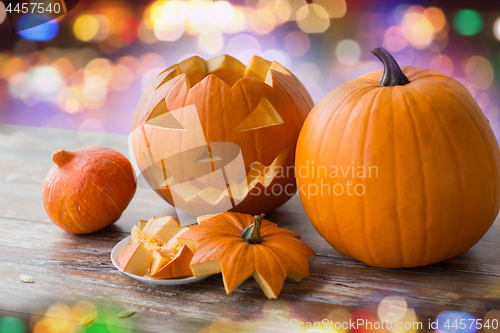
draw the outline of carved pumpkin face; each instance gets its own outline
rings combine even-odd
[[[206,61],[198,57],[193,57],[171,67],[156,77],[143,94],[135,112],[132,130],[132,147],[138,166],[150,184],[168,202],[190,213],[197,215],[211,211],[232,210],[245,213],[256,214],[271,211],[286,202],[297,190],[293,170],[296,143],[300,129],[313,104],[311,97],[298,79],[280,64],[254,56],[247,67],[231,56],[224,55]],[[174,185],[182,185],[177,191]],[[231,206],[224,208],[228,201]]]

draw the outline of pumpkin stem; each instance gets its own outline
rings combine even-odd
[[[61,149],[57,150],[52,153],[52,160],[60,167],[64,166],[72,157],[73,155],[72,153]]]
[[[394,58],[388,51],[381,47],[379,47],[369,51],[373,54],[384,64],[384,71],[380,81],[380,84],[384,86],[389,86],[404,85],[410,83],[409,79],[407,77],[403,72],[397,62]]]
[[[262,215],[256,215],[254,219],[254,223],[248,226],[242,231],[241,236],[244,240],[250,244],[260,244],[261,240],[260,231],[261,224],[265,214],[260,214]]]

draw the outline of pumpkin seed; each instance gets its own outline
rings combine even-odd
[[[23,282],[28,283],[33,283],[35,282],[33,277],[29,275],[25,274],[20,274],[20,278]]]
[[[79,322],[81,326],[89,326],[93,324],[95,319],[94,315],[93,314],[89,314],[81,318],[80,322]]]
[[[131,316],[136,312],[133,310],[126,310],[122,311],[123,312],[118,313],[117,317],[120,318],[126,318]]]

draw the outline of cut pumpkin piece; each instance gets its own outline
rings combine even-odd
[[[160,238],[166,242],[182,229],[182,226],[171,216],[167,216],[154,219],[150,219],[144,228],[143,233],[148,235],[155,236]]]
[[[119,255],[117,259],[124,272],[141,276],[146,274],[154,259],[153,255],[151,254],[145,246],[139,243],[134,243],[127,246]]]
[[[172,258],[157,251],[153,251],[152,254],[154,258],[150,271],[151,275],[153,275],[158,272],[161,268],[170,262]]]
[[[169,240],[162,248],[169,252],[176,251],[173,249],[179,249],[186,244],[193,253],[195,252],[197,247],[198,247],[198,242],[193,241],[191,240],[183,239],[179,239],[180,236],[190,228],[188,227],[183,227],[180,231]]]
[[[151,270],[151,278],[179,278],[193,276],[190,266],[191,259],[193,258],[193,253],[186,244],[177,252],[174,258],[162,267],[158,269],[153,273],[153,270]],[[160,262],[164,259],[160,258],[159,257],[158,261]],[[158,253],[160,256],[162,254]]]
[[[164,245],[165,242],[157,236],[153,236],[146,234],[141,231],[140,231],[138,227],[134,225],[132,228],[131,233],[131,239],[130,243],[140,243],[143,245],[151,252],[160,248]]]
[[[142,231],[148,222],[149,221],[143,220],[139,220],[138,229]]]

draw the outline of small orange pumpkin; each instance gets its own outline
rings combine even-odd
[[[296,168],[300,197],[310,221],[322,236],[339,252],[373,266],[390,268],[423,266],[452,258],[465,252],[481,239],[493,222],[499,210],[500,200],[500,150],[494,134],[485,116],[469,91],[457,81],[437,71],[409,66],[400,67],[386,50],[379,48],[372,51],[384,64],[385,69],[367,74],[338,86],[321,100],[314,108],[305,123],[298,140]]]
[[[45,178],[42,195],[45,209],[50,219],[61,228],[73,234],[85,234],[99,230],[111,224],[117,220],[128,205],[135,193],[136,189],[135,177],[130,162],[120,153],[109,148],[94,146],[72,152],[57,150],[52,154],[52,158],[55,163]]]
[[[289,277],[297,281],[309,275],[309,262],[315,255],[314,251],[300,240],[300,236],[273,223],[263,219],[264,215],[253,216],[239,213],[226,212],[199,221],[199,225],[192,227],[179,236],[178,241],[196,249],[190,264],[191,270],[195,276],[203,276],[213,274],[222,273],[225,290],[229,294],[252,275],[268,298],[277,298],[282,288],[285,278]]]
[[[303,122],[314,104],[308,92],[295,76],[277,62],[271,62],[255,56],[247,66],[226,54],[208,60],[192,57],[172,66],[157,76],[143,94],[136,109],[132,126],[132,147],[138,166],[148,182],[163,199],[181,209],[197,216],[212,213],[218,213],[229,209],[254,215],[271,211],[286,202],[297,190],[293,171],[296,141]],[[231,171],[223,171],[234,165],[240,149],[242,157],[242,172],[235,176]],[[222,179],[221,183],[200,181],[200,177]],[[171,183],[183,185],[174,188]]]

